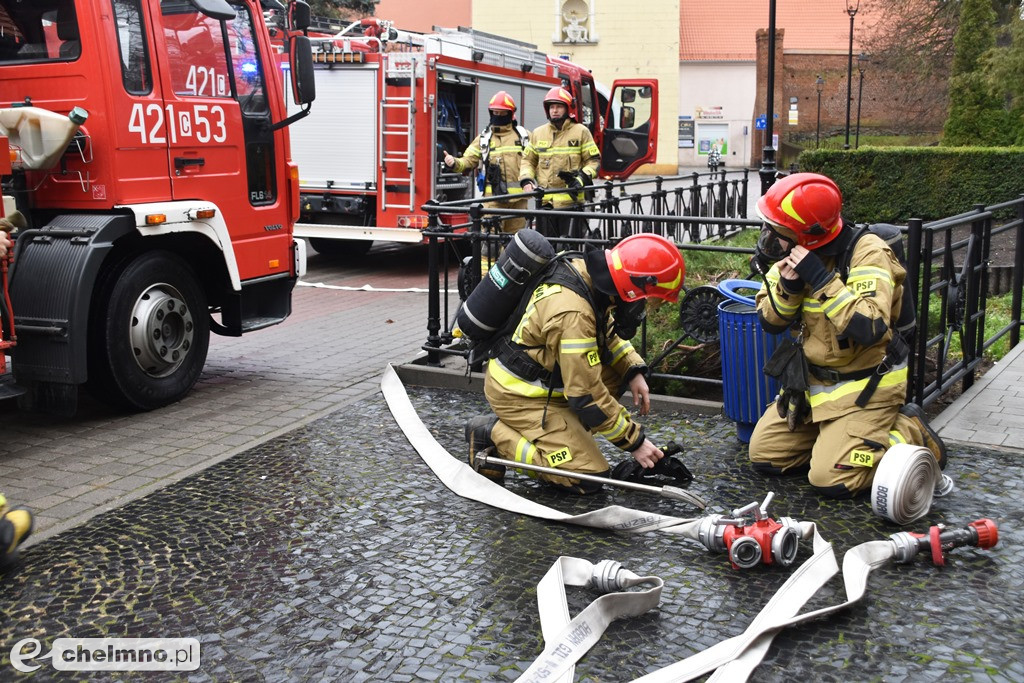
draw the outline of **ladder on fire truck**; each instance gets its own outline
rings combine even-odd
[[[384,66],[382,76],[384,80],[381,89],[379,139],[381,178],[381,206],[384,211],[391,208],[413,211],[415,199],[415,130],[417,66],[422,63],[418,55],[405,53],[383,54]],[[388,96],[388,81],[403,84],[408,81],[409,97]],[[405,196],[401,203],[391,195]],[[398,116],[388,117],[391,112],[398,112]],[[389,175],[389,164],[401,166],[393,166]]]

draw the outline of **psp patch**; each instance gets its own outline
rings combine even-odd
[[[852,287],[855,294],[859,296],[874,296],[877,288],[877,280],[873,278],[871,279],[862,280],[852,283]]]
[[[864,467],[873,467],[875,455],[873,451],[856,449],[851,451],[850,456],[850,463],[855,466]]]
[[[558,467],[572,461],[572,456],[568,446],[545,455],[550,467]]]
[[[599,364],[600,364],[600,355],[597,350],[592,350],[586,353],[588,363],[591,368]]]

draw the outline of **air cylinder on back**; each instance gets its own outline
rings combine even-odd
[[[518,231],[487,275],[471,293],[457,315],[456,322],[463,335],[473,341],[479,341],[488,338],[504,325],[517,306],[531,277],[541,271],[555,256],[555,251],[547,238],[531,228]]]

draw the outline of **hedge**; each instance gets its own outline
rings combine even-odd
[[[868,223],[883,222],[903,224],[912,217],[928,221],[969,211],[977,204],[990,205],[1015,199],[1024,193],[1024,147],[983,148],[979,147],[863,147],[856,150],[804,150],[797,159],[800,171],[816,172],[829,176],[839,184],[844,196],[844,216],[856,222]]]

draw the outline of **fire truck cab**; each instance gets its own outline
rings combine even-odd
[[[290,314],[292,288],[306,266],[304,245],[292,237],[298,210],[298,171],[291,159],[287,125],[307,112],[314,96],[308,38],[300,34],[310,17],[307,4],[293,0],[289,5],[290,81],[299,112],[289,120],[278,62],[258,0],[0,0],[0,138],[7,138],[13,167],[3,178],[3,214],[23,217],[25,225],[17,234],[10,280],[11,319],[4,319],[4,338],[15,341],[11,353],[14,383],[5,385],[5,395],[20,394],[21,407],[65,414],[74,413],[80,384],[114,405],[136,410],[152,409],[181,399],[195,384],[206,360],[210,332],[235,336],[283,321]]]
[[[292,140],[301,175],[301,214],[295,234],[308,238],[318,252],[350,257],[362,256],[374,241],[420,242],[429,216],[420,208],[430,200],[450,201],[471,199],[482,194],[477,178],[452,171],[442,163],[445,151],[458,157],[488,124],[487,103],[498,90],[510,93],[518,105],[516,120],[529,131],[546,121],[542,100],[552,86],[563,85],[575,96],[575,118],[590,128],[602,152],[602,177],[624,178],[655,157],[657,134],[657,80],[648,78],[614,82],[610,96],[602,95],[591,73],[581,66],[540,53],[534,45],[462,27],[424,34],[400,31],[387,20],[365,19],[334,35],[321,35],[311,38],[318,91],[317,110],[294,127]],[[457,225],[464,220],[456,215],[450,224]]]

